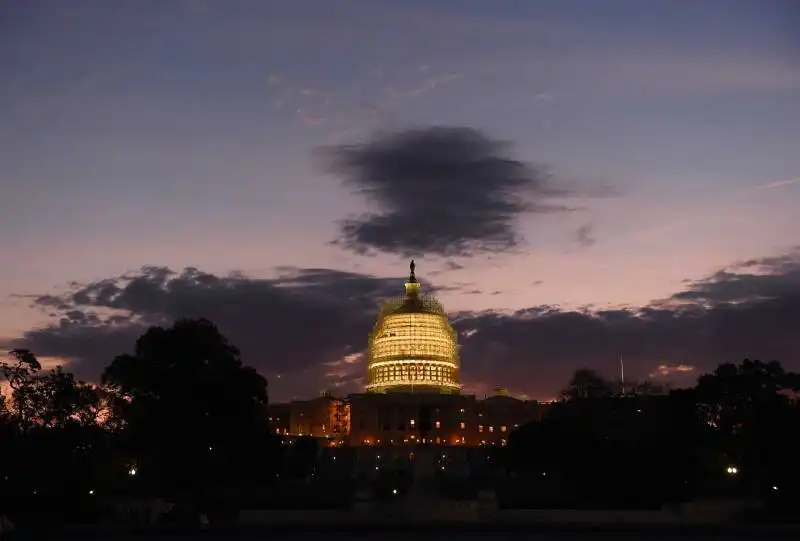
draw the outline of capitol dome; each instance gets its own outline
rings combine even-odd
[[[441,304],[434,297],[421,294],[421,286],[414,274],[415,266],[412,260],[410,267],[410,275],[405,284],[405,296],[384,302],[374,329],[369,338],[369,356],[367,366],[367,391],[380,393],[391,392],[417,392],[458,393],[460,389],[460,367],[456,332],[450,325]]]

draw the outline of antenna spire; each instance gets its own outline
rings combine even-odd
[[[415,276],[415,264],[414,260],[412,260],[409,267],[410,269],[410,274],[408,279],[405,284],[406,297],[414,297],[418,295],[420,291],[420,284]]]

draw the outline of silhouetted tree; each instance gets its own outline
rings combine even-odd
[[[567,386],[562,392],[562,396],[567,400],[584,399],[593,399],[610,397],[615,393],[614,384],[604,378],[594,370],[583,368],[575,371],[570,380]]]
[[[10,412],[8,406],[8,398],[2,391],[0,388],[0,423],[4,424],[10,422]]]
[[[12,406],[17,422],[23,425],[27,425],[32,414],[27,408],[29,404],[25,397],[29,393],[28,389],[36,376],[41,369],[41,365],[33,353],[25,349],[15,349],[9,352],[11,362],[7,361],[0,363],[0,370],[12,389],[11,400]]]
[[[758,360],[745,359],[741,364],[726,363],[719,365],[714,372],[701,376],[695,388],[697,401],[704,407],[709,423],[728,436],[740,430],[752,412],[754,405],[763,405],[786,401],[787,397],[783,392],[797,387],[798,375],[785,371],[779,362],[773,361],[765,363]]]
[[[10,355],[16,362],[8,363],[0,363],[0,368],[12,388],[10,414],[16,418],[21,428],[26,429],[35,426],[49,428],[59,427],[64,428],[70,423],[77,423],[88,426],[96,424],[100,409],[100,397],[97,389],[92,385],[76,380],[72,374],[63,370],[61,366],[47,372],[41,372],[41,365],[33,354],[26,350],[13,350]]]
[[[555,498],[562,501],[558,505],[648,507],[689,497],[693,490],[694,464],[691,450],[697,439],[693,394],[667,394],[665,389],[649,380],[636,384],[626,385],[626,392],[622,395],[621,388],[590,369],[580,369],[574,373],[562,395],[566,400],[554,405],[543,420],[524,426],[510,434],[508,449],[511,468],[516,472],[516,498],[540,499],[539,505],[549,505],[546,500]]]
[[[633,382],[625,385],[625,392],[637,396],[647,396],[664,395],[668,393],[668,388],[665,384],[654,381],[651,379],[645,379],[645,380]]]
[[[735,464],[743,470],[739,475],[751,489],[764,484],[768,478],[774,479],[776,468],[781,471],[783,476],[797,476],[797,472],[790,473],[789,469],[796,468],[787,458],[786,450],[790,448],[795,455],[799,451],[791,439],[786,437],[794,428],[786,424],[786,420],[795,420],[799,417],[792,412],[797,408],[789,403],[788,392],[797,388],[798,375],[787,371],[776,361],[765,362],[746,359],[739,364],[725,363],[718,366],[714,372],[701,376],[695,389],[696,401],[701,419],[711,430],[704,443],[705,447],[717,453],[724,461]],[[719,464],[718,469],[722,469],[726,464]]]
[[[40,523],[43,519],[52,525],[90,510],[98,481],[104,477],[103,464],[104,434],[97,422],[100,405],[99,394],[94,386],[79,381],[60,367],[47,371],[41,371],[41,365],[33,353],[27,350],[13,350],[9,355],[9,360],[0,362],[0,369],[12,388],[5,415],[2,440],[2,481],[5,485],[0,491],[10,499],[6,502],[15,518],[23,523]]]
[[[289,476],[293,478],[302,478],[309,479],[317,466],[317,460],[319,449],[318,441],[312,437],[304,436],[296,439],[289,455],[288,472]]]
[[[238,351],[208,319],[178,321],[170,328],[152,327],[137,340],[133,355],[119,355],[105,370],[102,380],[108,392],[114,421],[120,427],[126,447],[137,462],[139,477],[150,482],[154,490],[167,497],[189,496],[195,500],[208,500],[209,494],[255,480],[263,473],[257,466],[270,465],[270,452],[275,439],[270,436],[266,413],[267,399],[267,381],[253,369],[243,364]]]

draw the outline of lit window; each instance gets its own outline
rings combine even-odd
[[[409,422],[409,424],[412,428],[415,427],[415,420],[413,419],[412,418]]]
[[[483,432],[484,428],[483,424],[478,426],[478,431],[481,432]]]
[[[441,428],[441,424],[440,421],[436,421],[435,424],[435,428]]]
[[[494,427],[493,426],[489,426],[489,432],[493,432],[494,431]]]
[[[465,424],[463,421],[459,423],[461,429],[464,429],[465,428]]]
[[[465,411],[464,407],[463,409],[462,407],[460,410],[460,413],[464,413]]]
[[[507,431],[507,427],[504,425],[502,425],[501,428],[501,432],[505,432]]]

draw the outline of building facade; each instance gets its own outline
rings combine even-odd
[[[476,447],[485,446],[505,446],[511,431],[526,423],[540,419],[543,411],[537,402],[516,399],[500,388],[493,397],[477,400],[475,395],[461,395],[460,364],[456,332],[450,325],[441,303],[433,297],[422,294],[412,260],[404,296],[383,303],[369,341],[365,392],[338,399],[325,392],[314,399],[270,406],[270,420],[276,433],[291,436],[310,436],[328,439],[332,445],[367,446],[399,446],[423,444]]]
[[[319,397],[307,400],[293,401],[289,403],[269,405],[268,410],[269,419],[272,427],[276,434],[298,436],[307,436],[344,441],[350,429],[349,415],[350,405],[347,399],[333,397],[329,391],[322,391]]]
[[[367,393],[349,396],[351,420],[347,443],[353,446],[387,446],[425,444],[477,447],[484,446],[505,446],[511,431],[527,423],[541,419],[543,410],[537,402],[521,400],[509,396],[499,389],[495,396],[479,400],[473,395],[461,395],[422,393],[389,393],[381,394]]]

